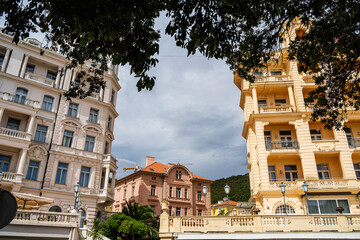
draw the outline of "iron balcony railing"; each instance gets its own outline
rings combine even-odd
[[[287,150],[298,149],[298,144],[297,140],[292,140],[290,141],[266,141],[265,143],[267,151],[268,150]]]

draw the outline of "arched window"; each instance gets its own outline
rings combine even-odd
[[[289,205],[281,205],[277,207],[275,211],[275,214],[295,214],[295,211],[293,207]]]
[[[61,208],[59,206],[53,205],[55,206],[50,207],[49,212],[62,212]]]
[[[80,209],[81,215],[80,228],[82,228],[87,224],[86,219],[86,211],[84,209]]]

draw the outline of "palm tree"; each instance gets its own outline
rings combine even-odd
[[[135,202],[132,205],[131,202],[126,201],[126,205],[123,209],[122,212],[126,215],[138,221],[140,221],[147,225],[148,231],[147,235],[148,239],[157,239],[159,226],[158,221],[158,219],[154,217],[155,211],[147,205],[139,205],[139,204]]]

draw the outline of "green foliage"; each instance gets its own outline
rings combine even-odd
[[[299,19],[306,34],[292,41],[288,50],[290,58],[298,60],[301,71],[319,74],[315,79],[320,88],[310,95],[309,101],[315,101],[315,110],[312,116],[313,120],[320,119],[330,127],[340,128],[349,107],[360,110],[360,61],[360,4],[358,0],[319,0],[315,1],[301,0],[279,0],[275,1],[259,0],[237,0],[217,1],[199,0],[195,1],[185,0],[136,0],[132,1],[110,0],[106,1],[100,0],[40,0],[22,1],[0,0],[0,16],[5,16],[5,31],[13,33],[15,42],[28,37],[30,32],[39,30],[46,33],[45,47],[53,43],[61,49],[63,53],[67,53],[70,68],[83,64],[87,60],[93,60],[96,64],[88,70],[83,69],[77,80],[79,84],[74,84],[66,95],[69,98],[78,96],[86,97],[97,87],[104,87],[103,75],[107,68],[106,64],[109,59],[113,64],[130,65],[132,73],[139,78],[137,85],[138,90],[146,89],[151,90],[155,83],[155,77],[148,75],[149,70],[159,62],[154,56],[159,53],[159,30],[154,28],[155,19],[159,17],[161,12],[165,12],[169,20],[165,33],[174,37],[177,46],[187,49],[189,56],[198,52],[209,58],[224,59],[237,74],[249,81],[254,81],[253,69],[265,68],[270,61],[280,61],[273,58],[273,51],[282,49],[282,36],[287,33],[293,21]]]
[[[91,231],[88,235],[94,240],[102,239],[101,238],[101,234],[102,234],[100,226],[100,221],[97,217],[94,221],[94,223]]]
[[[250,189],[249,178],[248,174],[244,174],[246,175],[242,175],[232,176],[228,178],[224,178],[216,180],[214,182],[211,186],[211,203],[214,204],[223,199],[226,195],[224,189],[224,185],[225,187],[226,183],[230,186],[230,192],[229,196],[230,200],[240,202],[247,202],[250,197]]]

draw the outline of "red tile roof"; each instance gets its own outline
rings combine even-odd
[[[150,165],[145,167],[141,169],[141,171],[145,171],[159,173],[163,173],[169,169],[170,167],[161,163],[157,162],[155,162],[151,164]],[[193,177],[199,179],[204,180],[213,181],[213,180],[201,177],[197,175],[193,174]]]
[[[217,207],[221,206],[226,205],[228,204],[228,201],[221,203],[219,203],[211,205],[211,207]],[[237,204],[237,202],[231,200],[229,201],[229,205],[234,206],[238,205]]]

